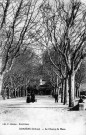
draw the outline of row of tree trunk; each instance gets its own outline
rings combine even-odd
[[[2,91],[2,95],[3,99],[7,98],[7,99],[11,98],[22,97],[26,96],[26,89],[21,88],[17,89],[16,88],[12,90],[8,88],[6,88],[6,89]]]
[[[75,99],[76,97],[80,97],[80,92],[79,88],[75,87],[75,76],[70,76],[67,78],[62,79],[61,84],[59,89],[58,82],[58,76],[57,79],[57,88],[54,89],[54,93],[59,93],[57,94],[61,96],[61,104],[62,102],[65,106],[65,104],[69,104],[69,107],[73,107],[74,105]]]

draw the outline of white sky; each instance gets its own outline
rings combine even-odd
[[[80,1],[86,4],[86,0],[82,0]],[[66,2],[71,1],[69,0],[63,0]]]
[[[81,0],[82,2],[86,4],[86,0]]]

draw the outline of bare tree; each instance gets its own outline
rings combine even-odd
[[[34,29],[38,22],[38,19],[36,18],[38,14],[37,8],[36,5],[37,7],[36,3],[37,5],[37,0],[32,1],[32,0],[28,2],[29,1],[25,1],[21,0],[18,5],[18,7],[12,7],[15,5],[11,3],[10,2],[10,6],[13,6],[9,8],[12,8],[7,11],[12,10],[13,14],[12,14],[10,19],[12,20],[11,23],[8,21],[7,22],[6,27],[8,23],[8,28],[6,32],[6,37],[7,35],[6,39],[7,39],[4,45],[4,50],[3,55],[6,55],[2,57],[4,58],[3,62],[4,62],[2,66],[2,70],[1,72],[2,74],[5,69],[6,69],[6,66],[8,62],[8,59],[11,66],[13,61],[13,60],[18,54],[19,56],[20,51],[21,51],[26,48],[25,47],[26,43],[28,45],[32,43],[30,40],[30,38],[28,34],[30,31]]]
[[[10,0],[6,0],[6,3],[3,3],[3,1],[0,2],[0,9],[1,7],[0,12],[0,31],[2,29],[6,22],[6,18],[8,9],[10,4]]]
[[[40,1],[38,0],[29,0],[31,1],[25,0],[26,1],[22,0],[18,1],[16,0],[14,1],[10,0],[6,0],[6,3],[5,3],[2,1],[1,0],[0,6],[2,6],[1,13],[2,16],[1,21],[1,26],[0,31],[2,39],[1,37],[2,58],[2,65],[1,72],[0,72],[3,77],[4,72],[8,72],[12,67],[16,57],[20,55],[23,52],[29,47],[34,44],[34,42],[33,37],[34,37],[33,33],[35,33],[41,28],[37,25],[40,24],[40,17],[42,16],[39,16],[39,8]]]
[[[25,52],[20,55],[16,58],[12,67],[11,70],[10,69],[8,73],[7,71],[4,75],[3,80],[3,85],[2,89],[6,94],[6,87],[8,87],[9,91],[9,95],[11,95],[12,94],[13,96],[13,91],[15,96],[16,96],[16,92],[19,96],[19,89],[20,91],[20,97],[21,95],[24,96],[26,92],[26,89],[21,89],[21,88],[26,87],[28,87],[26,86],[30,84],[31,81],[32,85],[32,86],[36,85],[36,80],[38,80],[39,76],[38,70],[39,64],[39,59],[37,55],[31,50],[26,50]],[[2,91],[2,96],[4,96],[3,93]]]
[[[52,46],[54,46],[53,47],[57,53],[59,52],[64,60],[66,69],[65,71],[66,78],[68,78],[69,86],[69,105],[70,107],[74,106],[74,99],[75,81],[75,75],[80,66],[82,61],[86,55],[85,48],[86,35],[85,18],[83,21],[83,16],[84,12],[86,9],[85,5],[84,5],[79,1],[75,0],[69,1],[71,2],[67,4],[69,5],[65,5],[65,3],[61,1],[57,2],[57,0],[54,1],[54,7],[53,5],[49,5],[49,3],[42,5],[42,9],[44,26],[45,26],[44,28],[46,32],[48,37],[47,40],[47,45]]]

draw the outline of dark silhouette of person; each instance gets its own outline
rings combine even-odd
[[[30,86],[28,86],[27,89],[27,97],[26,102],[29,103],[31,102],[31,95],[30,90]]]
[[[31,102],[35,102],[35,95],[34,90],[31,94]]]
[[[9,89],[10,88],[6,87],[7,97],[8,100],[9,98]]]
[[[83,103],[83,100],[81,95],[78,103]]]
[[[29,93],[28,92],[26,102],[29,103],[31,102],[31,94]]]
[[[54,97],[55,99],[55,103],[58,102],[58,93],[55,93]]]

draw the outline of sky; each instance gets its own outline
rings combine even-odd
[[[86,0],[81,0],[82,2],[86,4]]]
[[[86,0],[82,0],[80,1],[86,4]],[[63,0],[66,2],[71,1],[69,0]]]

